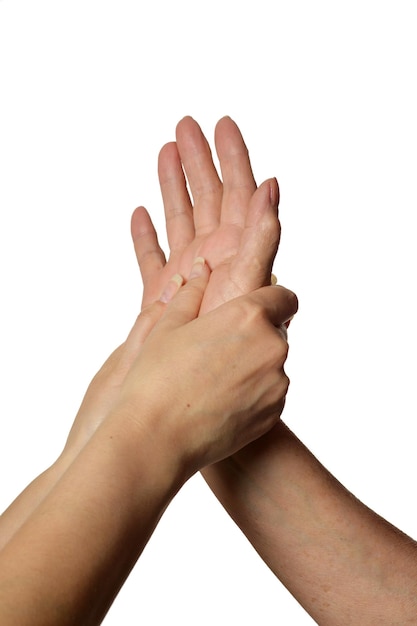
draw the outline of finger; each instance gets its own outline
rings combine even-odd
[[[259,307],[270,322],[277,328],[291,320],[298,310],[298,299],[295,293],[282,286],[267,286],[259,289],[246,296],[241,297],[248,298]]]
[[[166,226],[168,241],[171,252],[175,252],[180,251],[188,245],[194,238],[194,226],[192,205],[187,188],[186,181],[176,143],[172,142],[163,147],[160,152],[158,160],[158,172],[165,213]]]
[[[136,256],[144,285],[146,287],[147,283],[151,281],[156,272],[163,268],[166,263],[165,255],[158,242],[157,234],[150,217],[148,213],[144,207],[138,207],[134,212],[131,219],[131,232]]]
[[[215,140],[216,148],[219,159],[223,182],[223,198],[221,216],[221,222],[241,225],[243,228],[246,218],[246,212],[249,201],[256,188],[256,186],[250,162],[248,150],[238,127],[230,117],[224,117],[218,122],[215,132]]]
[[[177,273],[171,279],[162,292],[159,300],[164,303],[170,302],[184,282],[183,277]]]
[[[143,309],[132,328],[123,347],[123,355],[121,365],[127,368],[138,354],[141,347],[152,330],[163,314],[166,308],[166,304],[161,301],[157,301]]]
[[[168,306],[164,318],[161,322],[168,328],[175,328],[183,325],[198,317],[203,296],[209,280],[210,272],[207,264],[201,256],[195,259],[188,281],[178,292]]]
[[[166,308],[166,304],[174,297],[183,283],[183,277],[176,273],[169,281],[158,300],[147,306],[142,310],[130,332],[124,346],[124,359],[130,363],[132,359],[137,355],[140,348],[153,328],[160,319]]]
[[[238,285],[243,293],[248,293],[255,289],[270,284],[272,267],[278,248],[280,237],[280,224],[278,218],[278,185],[276,179],[271,179],[264,182],[254,193],[249,203],[249,207],[238,253],[232,262],[230,270],[233,282]]]
[[[209,145],[198,124],[190,117],[186,117],[177,124],[176,134],[177,144],[179,153],[189,184],[194,203],[194,222],[195,230],[198,235],[206,235],[216,229],[219,223],[222,195],[222,184],[214,165]]]

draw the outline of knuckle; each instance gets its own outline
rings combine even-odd
[[[278,383],[276,387],[276,401],[279,402],[283,400],[286,396],[289,389],[290,384],[290,380],[286,373],[282,371],[280,374]]]
[[[289,346],[285,338],[281,334],[279,329],[275,331],[273,357],[277,365],[282,368],[288,356],[289,350]]]
[[[250,321],[253,323],[258,323],[259,321],[267,319],[267,317],[265,309],[260,302],[259,302],[255,300],[251,302],[251,304],[249,314]]]
[[[233,315],[236,325],[243,327],[249,326],[254,323],[254,321],[258,320],[262,313],[262,308],[256,301],[249,297],[243,297],[236,299],[234,308]]]
[[[166,306],[163,302],[158,300],[146,306],[137,317],[137,321],[148,318],[152,319],[157,316],[161,314],[164,310]]]
[[[182,303],[184,307],[188,309],[190,303],[202,299],[204,292],[204,286],[197,284],[193,281],[189,281],[185,286],[179,293],[180,298],[182,298]]]
[[[267,321],[269,326],[269,320],[267,312],[263,303],[254,298],[248,300],[247,304],[248,304],[247,318],[249,323],[257,325],[261,324],[263,322]]]
[[[271,213],[264,217],[263,223],[265,238],[267,244],[275,247],[279,244],[281,232],[281,227],[280,222],[276,215],[276,214]]]
[[[282,384],[284,391],[285,389],[285,393],[287,392],[290,386],[291,382],[291,381],[288,375],[284,372],[283,371],[282,378]]]

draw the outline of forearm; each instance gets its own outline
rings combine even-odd
[[[19,529],[45,498],[63,475],[77,455],[76,451],[70,454],[69,451],[59,457],[57,461],[31,482],[17,497],[2,514],[0,518],[0,552],[11,538]]]
[[[31,625],[99,624],[149,538],[165,508],[180,485],[179,472],[162,445],[135,426],[132,433],[120,420],[110,421],[103,424],[42,502],[5,547],[0,556],[0,623],[6,625]]]
[[[268,565],[315,620],[322,625],[415,623],[417,588],[417,551],[415,542],[372,512],[349,493],[315,458],[295,436],[281,423],[270,433],[221,463],[206,469],[204,476],[216,495]]]

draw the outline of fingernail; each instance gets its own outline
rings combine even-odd
[[[197,257],[194,261],[194,263],[189,276],[189,280],[197,277],[201,275],[203,271],[205,264],[205,259],[202,257]]]
[[[277,278],[275,274],[271,273],[271,285],[275,286],[276,284],[277,286]]]
[[[184,281],[183,277],[179,274],[175,274],[170,280],[163,291],[159,299],[162,303],[167,303],[171,300],[178,290],[182,285]]]
[[[278,187],[278,183],[276,178],[275,178],[271,180],[269,184],[269,188],[270,202],[273,207],[276,207],[278,203],[279,197]]]

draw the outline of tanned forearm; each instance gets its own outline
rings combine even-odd
[[[321,626],[416,624],[417,619],[417,546],[414,541],[367,508],[342,486],[317,460],[282,422],[273,431],[228,459],[205,470],[204,475],[211,488],[270,568],[308,612]]]

